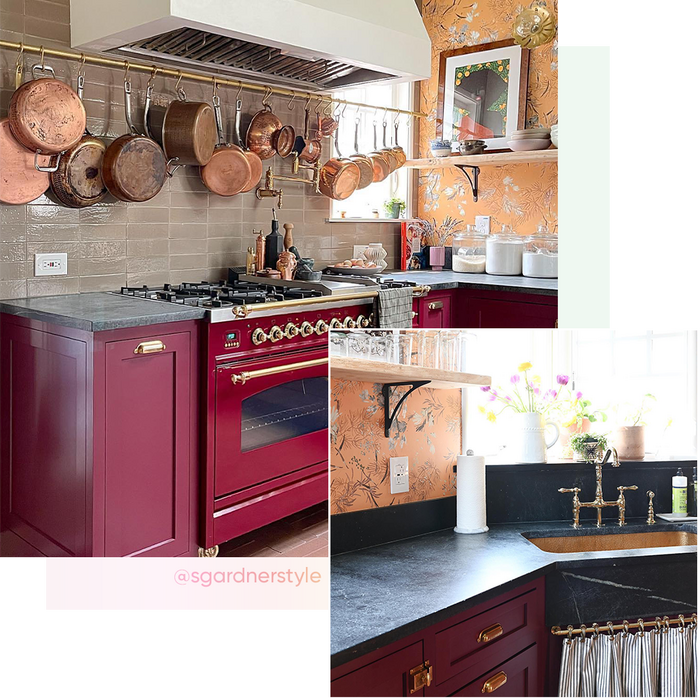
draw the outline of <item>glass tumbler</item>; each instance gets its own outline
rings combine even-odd
[[[347,357],[348,353],[348,342],[347,333],[341,332],[330,332],[330,354],[333,356]]]
[[[394,335],[394,357],[393,361],[397,364],[406,365],[412,365],[412,354],[414,337],[414,333],[410,332]]]
[[[460,331],[457,339],[458,353],[458,362],[457,371],[466,373],[468,372],[475,373],[474,358],[475,354],[476,334],[464,331]]]
[[[348,333],[348,357],[363,359],[368,359],[370,351],[370,339],[368,335],[360,331],[356,331],[354,332]]]
[[[387,362],[392,362],[392,353],[393,345],[391,336],[387,335],[370,335],[370,342],[369,359],[374,361]]]
[[[444,370],[453,371],[457,371],[459,366],[458,343],[459,332],[452,330],[441,330],[439,336],[439,368]]]
[[[424,367],[437,368],[439,365],[439,331],[429,330],[419,331],[420,337],[420,349],[418,357],[419,359],[418,364]]]

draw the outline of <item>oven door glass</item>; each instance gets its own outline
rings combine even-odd
[[[215,432],[215,496],[220,497],[328,460],[328,378],[327,347],[298,352],[244,362],[228,363],[217,368]]]

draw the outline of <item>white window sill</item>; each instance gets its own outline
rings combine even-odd
[[[345,218],[328,218],[324,221],[328,223],[355,223],[360,222],[364,223],[369,222],[383,223],[392,222],[396,223],[397,222],[408,221],[404,218],[395,219],[393,218],[359,218],[347,217]]]

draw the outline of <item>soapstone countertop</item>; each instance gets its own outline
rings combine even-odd
[[[400,280],[408,280],[421,284],[430,285],[432,290],[439,290],[465,287],[479,289],[556,296],[558,292],[558,279],[543,279],[520,276],[507,276],[491,275],[483,273],[457,273],[450,270],[438,271],[426,270],[404,271],[395,271],[387,270],[382,274]]]

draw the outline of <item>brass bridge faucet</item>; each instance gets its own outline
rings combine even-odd
[[[625,526],[625,513],[626,505],[624,491],[629,490],[637,490],[637,486],[618,486],[619,496],[616,501],[605,501],[603,497],[602,482],[602,468],[608,461],[612,455],[612,466],[616,468],[620,466],[618,454],[614,447],[607,450],[604,456],[597,457],[594,461],[596,472],[596,492],[595,499],[591,502],[582,502],[579,498],[580,487],[557,489],[561,493],[574,493],[573,502],[573,528],[580,528],[580,509],[588,507],[597,509],[597,518],[596,527],[602,527],[602,508],[616,506],[619,510],[619,526]]]

